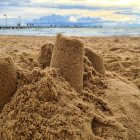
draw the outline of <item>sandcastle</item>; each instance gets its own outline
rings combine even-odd
[[[103,58],[95,53],[90,49],[89,48],[85,48],[84,51],[85,54],[91,62],[95,70],[101,74],[101,75],[105,75],[105,70],[104,65]]]
[[[1,112],[3,107],[10,99],[14,93],[16,89],[16,70],[12,60],[9,56],[4,56],[4,57],[0,55],[0,112]]]
[[[66,80],[79,92],[81,92],[83,88],[83,63],[84,47],[83,43],[80,41],[79,40],[68,37],[64,37],[63,35],[59,34],[56,39],[56,43],[52,53],[52,57],[50,66],[52,67],[59,68],[60,70],[60,71]]]
[[[49,68],[52,54],[52,51],[54,47],[54,44],[52,43],[48,43],[44,44],[41,48],[41,52],[39,53],[39,57],[38,61],[42,68],[44,68],[48,66]]]

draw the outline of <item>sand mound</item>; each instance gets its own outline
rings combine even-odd
[[[84,91],[81,93],[76,92],[70,85],[70,84],[63,79],[60,75],[57,70],[49,68],[42,70],[38,68],[34,68],[32,72],[20,70],[18,74],[20,78],[17,82],[24,84],[18,84],[18,89],[10,102],[4,107],[3,111],[0,115],[0,138],[4,140],[9,139],[31,139],[35,140],[40,139],[59,139],[57,140],[66,139],[73,140],[78,139],[83,140],[90,139],[97,140],[101,140],[107,138],[112,138],[112,140],[120,140],[118,139],[127,140],[127,131],[121,124],[116,122],[113,118],[113,115],[111,111],[106,102],[92,93],[93,92]],[[104,88],[103,86],[100,90],[98,83],[94,83],[94,89],[99,94]],[[85,72],[84,77],[90,73],[90,69],[87,68]],[[96,76],[101,82],[102,80],[100,77]],[[85,65],[90,65],[85,63],[89,61],[84,61]],[[85,79],[84,82],[87,83],[88,79]],[[91,86],[89,90],[93,90]],[[91,73],[91,78],[94,76]],[[87,88],[89,86],[84,86]],[[26,77],[28,74],[28,78]]]
[[[59,34],[56,39],[56,41],[55,46],[53,50],[51,62],[50,66],[52,67],[59,68],[60,70],[60,71],[65,78],[77,91],[81,91],[83,88],[83,60],[84,46],[82,42],[76,39],[75,39],[68,37],[64,37],[64,36]]]
[[[15,67],[11,58],[7,56],[4,56],[0,55],[0,113],[2,109],[5,104],[10,100],[11,96],[13,96],[14,93],[16,89],[16,71]]]
[[[40,65],[44,68],[48,66],[49,68],[52,54],[52,51],[54,47],[54,44],[52,43],[48,43],[44,44],[41,48],[41,52],[39,54],[39,59],[38,60]]]
[[[85,54],[91,62],[95,70],[100,73],[100,74],[105,75],[105,71],[104,64],[102,57],[101,57],[93,52],[91,49],[87,48],[84,49],[85,53]]]
[[[127,84],[119,80],[115,79],[110,79],[108,82],[110,89],[109,88],[107,92],[106,101],[107,101],[109,106],[112,107],[112,110],[117,120],[125,126],[128,130],[128,139],[131,140],[139,140],[140,138],[140,117],[138,117],[140,114],[140,93],[139,89],[135,86],[133,85]]]

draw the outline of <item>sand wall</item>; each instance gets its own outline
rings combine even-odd
[[[60,71],[65,78],[77,91],[81,91],[83,88],[83,59],[84,47],[83,43],[76,39],[68,38],[70,37],[65,37],[61,35],[58,35],[56,39],[56,41],[55,46],[53,50],[51,62],[50,66],[52,67],[59,68],[60,70]]]
[[[101,75],[105,75],[105,71],[103,58],[97,54],[92,51],[91,49],[87,48],[84,49],[85,53],[85,54],[91,62],[95,70],[101,74]]]
[[[41,48],[41,52],[40,50],[38,61],[41,66],[41,67],[46,68],[44,67],[49,67],[50,65],[51,58],[52,54],[52,51],[54,47],[54,44],[52,43],[48,43],[44,44]]]

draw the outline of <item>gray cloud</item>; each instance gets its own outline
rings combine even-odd
[[[70,10],[75,9],[84,10],[88,10],[92,11],[93,9],[93,11],[98,10],[130,10],[130,8],[128,7],[108,7],[96,6],[92,6],[84,4],[67,4],[59,3],[61,4],[56,4],[49,2],[51,3],[42,3],[44,4],[40,3],[32,3],[32,6],[36,7],[40,7],[53,8],[62,9],[67,10],[65,9]]]
[[[6,7],[7,5],[7,7],[12,6],[16,6],[14,7],[19,6],[23,6],[27,5],[32,1],[28,0],[21,0],[23,1],[15,0],[0,0],[0,4],[1,8],[2,6]]]
[[[127,10],[125,11],[126,10],[122,11],[115,12],[115,14],[119,14],[128,15],[140,16],[140,12],[133,12],[133,10]]]
[[[7,7],[26,7],[24,6],[29,7],[36,7],[51,8],[61,9],[68,10],[75,9],[84,10],[88,10],[92,11],[93,9],[93,11],[98,10],[128,10],[131,8],[125,7],[108,7],[94,6],[86,5],[85,3],[83,4],[68,4],[58,3],[60,4],[56,3],[56,5],[54,2],[50,2],[40,3],[33,2],[30,0],[21,0],[23,1],[17,0],[0,0],[0,7],[2,7],[2,6],[6,8]]]
[[[0,0],[0,3],[26,3],[31,1],[29,0],[24,0],[20,1],[14,0]]]

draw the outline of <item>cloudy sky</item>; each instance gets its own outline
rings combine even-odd
[[[8,18],[18,18],[16,17],[20,16],[23,18],[28,18],[32,19],[34,18],[38,18],[42,16],[46,16],[52,14],[67,15],[71,15],[70,19],[71,21],[75,21],[80,17],[98,17],[102,19],[108,21],[106,20],[117,22],[139,23],[140,23],[140,0],[0,0],[0,18],[1,18],[5,17],[2,15],[6,14]]]

